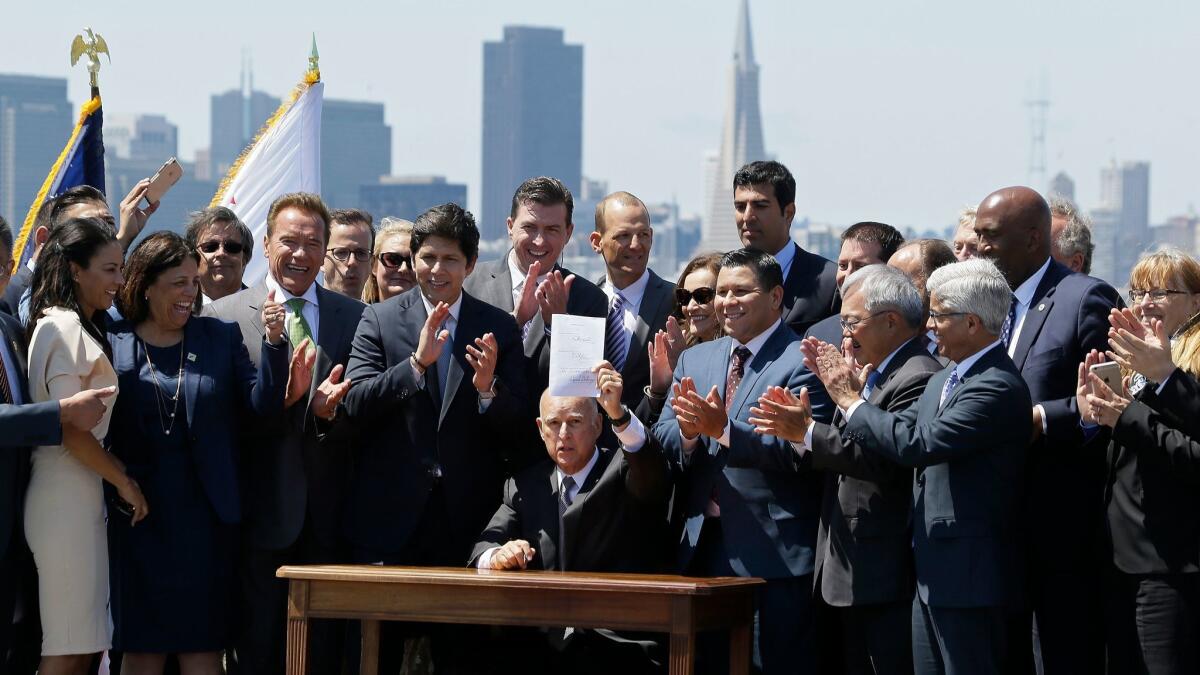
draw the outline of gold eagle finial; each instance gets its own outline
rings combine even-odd
[[[81,56],[87,55],[88,61],[87,69],[90,75],[90,84],[93,89],[98,89],[98,74],[100,67],[99,53],[106,55],[111,63],[111,56],[107,44],[102,36],[93,32],[90,27],[86,27],[81,34],[76,35],[71,46],[71,65],[73,66],[77,64]]]

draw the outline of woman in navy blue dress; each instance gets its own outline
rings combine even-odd
[[[159,232],[145,239],[130,255],[117,304],[124,318],[108,328],[114,365],[124,395],[115,407],[108,439],[112,449],[143,489],[154,513],[134,526],[115,501],[109,517],[110,580],[115,650],[125,652],[122,673],[161,673],[167,654],[178,654],[183,675],[220,672],[220,651],[230,646],[237,527],[242,515],[237,456],[240,433],[249,425],[269,425],[282,411],[288,376],[288,348],[271,302],[264,309],[264,325],[269,327],[261,345],[261,369],[255,372],[237,325],[191,314],[199,291],[198,253],[175,233]]]

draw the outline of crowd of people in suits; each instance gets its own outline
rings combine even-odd
[[[909,240],[888,224],[865,220],[844,231],[837,261],[826,260],[792,241],[796,181],[781,163],[765,160],[743,166],[733,178],[735,223],[743,248],[697,255],[672,283],[649,268],[654,235],[646,206],[631,192],[613,192],[597,205],[589,241],[607,272],[593,283],[558,264],[576,223],[571,192],[554,177],[529,178],[514,193],[507,225],[511,246],[499,260],[481,262],[475,218],[458,204],[437,205],[412,222],[327,207],[316,194],[288,194],[271,205],[262,245],[268,273],[246,286],[242,274],[255,252],[251,232],[228,208],[196,212],[183,237],[163,230],[135,241],[158,204],[141,205],[148,182],[136,185],[114,218],[98,190],[80,186],[46,202],[35,223],[32,261],[11,275],[12,231],[0,221],[0,661],[7,672],[90,673],[104,651],[121,673],[283,673],[287,583],[274,575],[280,565],[343,563],[758,577],[751,664],[762,673],[1200,673],[1200,492],[1193,483],[1200,447],[1192,437],[1200,373],[1200,261],[1174,249],[1145,254],[1130,274],[1128,308],[1111,285],[1087,275],[1092,252],[1086,225],[1070,205],[1023,187],[1002,188],[962,214],[953,241]],[[606,630],[512,629],[392,624],[384,627],[381,672],[560,672],[662,672],[666,661],[660,636]],[[605,318],[604,360],[594,366],[597,398],[555,396],[548,389],[554,317],[566,314]],[[356,625],[314,621],[309,640],[313,673],[340,673],[358,668]],[[724,673],[731,657],[721,639],[700,642],[700,669]]]

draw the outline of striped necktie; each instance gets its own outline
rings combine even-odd
[[[622,370],[627,356],[628,342],[624,324],[624,313],[625,301],[620,292],[615,289],[606,323],[605,354],[606,358],[618,372]]]

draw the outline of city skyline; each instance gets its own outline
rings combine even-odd
[[[1158,223],[1186,210],[1196,197],[1191,174],[1198,143],[1193,134],[1197,105],[1175,70],[1161,65],[1194,63],[1200,50],[1185,34],[1200,16],[1200,8],[1070,2],[997,14],[940,1],[905,9],[880,2],[846,7],[804,7],[760,0],[751,3],[756,59],[761,69],[763,125],[770,152],[798,175],[798,215],[841,224],[867,218],[920,227],[946,225],[958,209],[1001,185],[1026,182],[1029,84],[1043,75],[1049,84],[1048,175],[1065,171],[1077,181],[1077,198],[1086,209],[1100,203],[1096,169],[1114,159],[1152,162],[1151,221]],[[202,8],[170,8],[150,18],[121,2],[101,13],[21,5],[11,8],[0,38],[20,47],[6,58],[6,72],[70,77],[69,97],[76,109],[86,92],[86,73],[67,69],[66,44],[85,21],[106,36],[115,57],[101,74],[107,113],[163,114],[180,128],[180,155],[189,160],[207,143],[209,95],[237,87],[243,45],[252,46],[256,88],[278,95],[287,91],[303,68],[309,32],[317,27],[329,97],[383,102],[394,134],[392,172],[397,175],[434,174],[467,184],[472,210],[480,211],[480,121],[483,43],[499,39],[506,24],[562,27],[567,42],[586,47],[583,173],[658,202],[676,197],[684,213],[703,212],[703,156],[718,149],[725,88],[720,74],[729,60],[738,2],[609,3],[603,10],[516,2],[499,7],[473,0],[440,7],[402,5],[369,14],[361,7],[280,12],[219,1]],[[156,27],[161,23],[219,32],[228,48],[182,54]],[[62,15],[80,17],[65,26]]]

